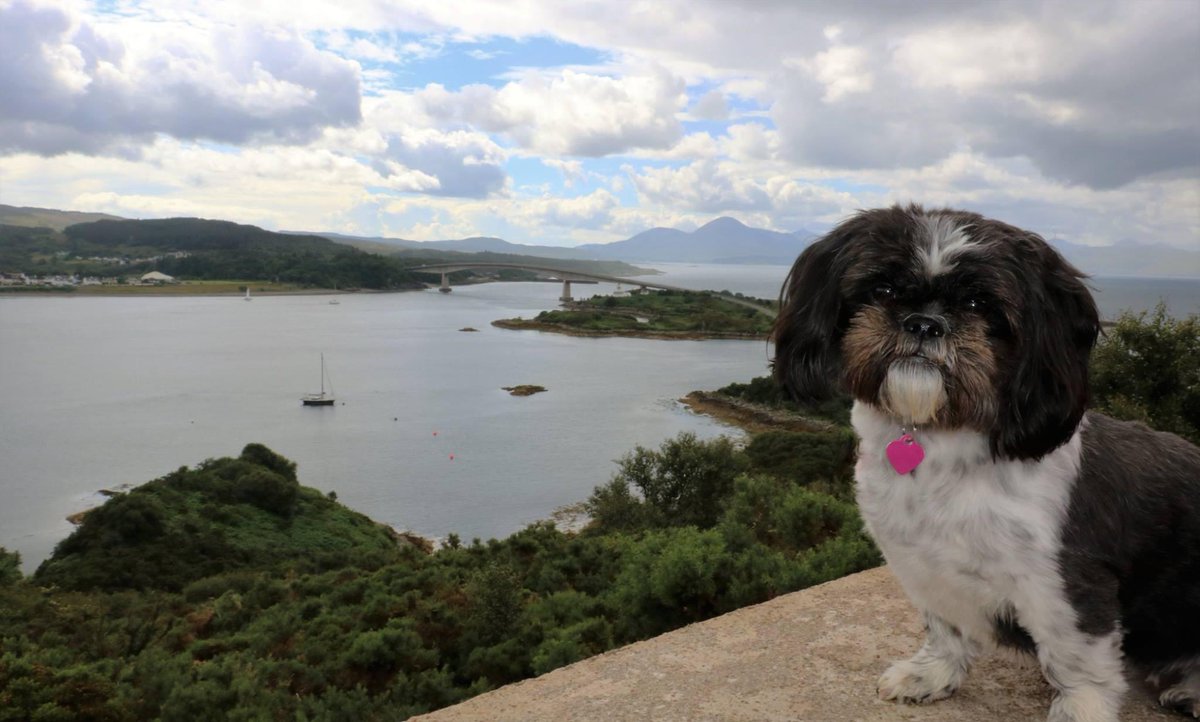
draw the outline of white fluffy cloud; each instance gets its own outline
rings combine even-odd
[[[360,119],[358,65],[317,48],[293,31],[259,26],[227,27],[215,21],[201,22],[129,20],[120,31],[76,16],[65,10],[21,0],[0,4],[0,113],[0,152],[30,152],[49,155],[70,151],[132,153],[161,134],[184,139],[203,139],[240,144],[255,139],[301,141],[316,138],[324,127],[356,124]]]
[[[777,167],[775,171],[766,169],[754,175],[745,174],[742,167],[736,163],[701,160],[680,168],[646,168],[639,171],[629,167],[628,171],[638,192],[651,205],[671,205],[699,214],[711,216],[732,214],[744,218],[748,212],[773,220],[764,224],[789,230],[797,228],[814,219],[835,217],[854,209],[854,201],[849,194],[830,189],[818,183],[803,181]]]
[[[434,84],[418,94],[427,116],[447,122],[458,122],[505,136],[525,151],[552,156],[605,156],[641,148],[656,149],[668,147],[682,135],[682,127],[675,115],[687,101],[683,83],[663,70],[653,68],[621,77],[615,77],[566,69],[553,73],[529,72],[497,89],[487,85],[472,85],[454,93]]]

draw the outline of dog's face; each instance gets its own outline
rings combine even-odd
[[[895,417],[899,424],[976,430],[989,436],[995,457],[1037,459],[1069,439],[1083,414],[1088,394],[1087,362],[1099,330],[1097,310],[1080,274],[1037,235],[969,212],[896,207],[860,212],[806,249],[795,263],[783,290],[781,308],[772,336],[776,349],[774,370],[777,377],[797,398],[822,398],[839,388]]]

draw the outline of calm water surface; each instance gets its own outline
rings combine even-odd
[[[714,388],[765,373],[768,347],[762,342],[587,339],[492,328],[493,319],[533,314],[556,305],[561,286],[545,282],[462,287],[447,295],[431,292],[342,296],[338,306],[319,296],[239,298],[0,298],[0,545],[21,551],[28,569],[36,565],[70,529],[64,516],[99,503],[98,489],[143,482],[210,457],[237,454],[245,443],[259,441],[298,462],[301,483],[338,494],[340,501],[383,522],[437,538],[456,531],[465,538],[503,536],[564,506],[581,500],[616,471],[613,461],[639,444],[652,447],[686,429],[704,437],[738,432],[689,412],[676,401],[691,390]],[[319,356],[323,351],[339,404],[330,408],[303,408],[298,398],[319,388]],[[523,398],[509,396],[501,386],[543,384],[549,392]]]
[[[589,339],[495,329],[489,323],[498,318],[532,315],[557,305],[558,283],[516,283],[458,287],[449,295],[427,292],[341,296],[339,306],[320,296],[189,298],[0,298],[0,546],[19,550],[30,570],[71,530],[64,516],[100,503],[99,489],[140,483],[212,456],[236,455],[247,442],[262,442],[299,463],[301,483],[338,494],[340,501],[387,524],[437,538],[455,531],[465,538],[502,536],[583,498],[615,473],[615,460],[638,445],[653,447],[684,430],[706,437],[739,432],[689,412],[676,401],[693,389],[711,389],[766,373],[769,352],[765,342]],[[773,299],[788,270],[782,266],[653,265],[667,272],[656,279],[686,287],[724,289]],[[1163,295],[1176,314],[1200,312],[1200,280],[1099,279],[1097,294],[1106,317],[1123,308],[1149,308]],[[324,353],[339,405],[329,408],[303,408],[298,397],[319,388],[319,354]],[[526,398],[510,397],[501,387],[527,383],[544,385],[550,391]],[[577,297],[613,291],[612,285],[573,285]]]
[[[1088,280],[1102,316],[1107,319],[1115,318],[1122,310],[1140,311],[1152,309],[1159,299],[1165,301],[1169,313],[1178,317],[1200,313],[1200,268],[1179,270],[1190,277],[1168,278],[1101,277]],[[776,299],[789,270],[787,266],[767,265],[733,265],[652,263],[647,265],[663,271],[665,275],[657,277],[665,283],[696,289],[729,290],[764,299]]]

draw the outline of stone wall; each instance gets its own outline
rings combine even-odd
[[[732,721],[843,722],[847,721],[982,722],[1041,720],[1045,717],[1052,694],[1032,659],[1001,653],[982,659],[955,697],[926,706],[901,706],[875,698],[875,682],[891,660],[908,657],[921,645],[922,629],[918,617],[887,568],[880,568],[792,594],[594,657],[530,680],[511,685],[413,720],[423,722],[564,722],[583,720],[602,722],[681,722]],[[1159,710],[1143,686],[1134,683],[1121,720],[1128,722],[1183,720]]]

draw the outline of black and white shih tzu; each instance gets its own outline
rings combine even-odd
[[[927,639],[913,658],[894,663],[877,682],[882,699],[926,703],[949,696],[961,685],[977,655],[999,644],[1033,652],[1055,693],[1048,715],[1052,722],[1114,722],[1126,689],[1124,667],[1147,674],[1162,705],[1200,717],[1200,450],[1177,436],[1087,412],[1089,355],[1100,330],[1098,312],[1081,274],[1036,234],[968,212],[911,205],[859,212],[800,254],[783,289],[781,310],[773,334],[775,376],[799,399],[823,398],[838,388],[853,396],[852,423],[860,440],[855,476],[860,512],[896,577],[924,617]]]

